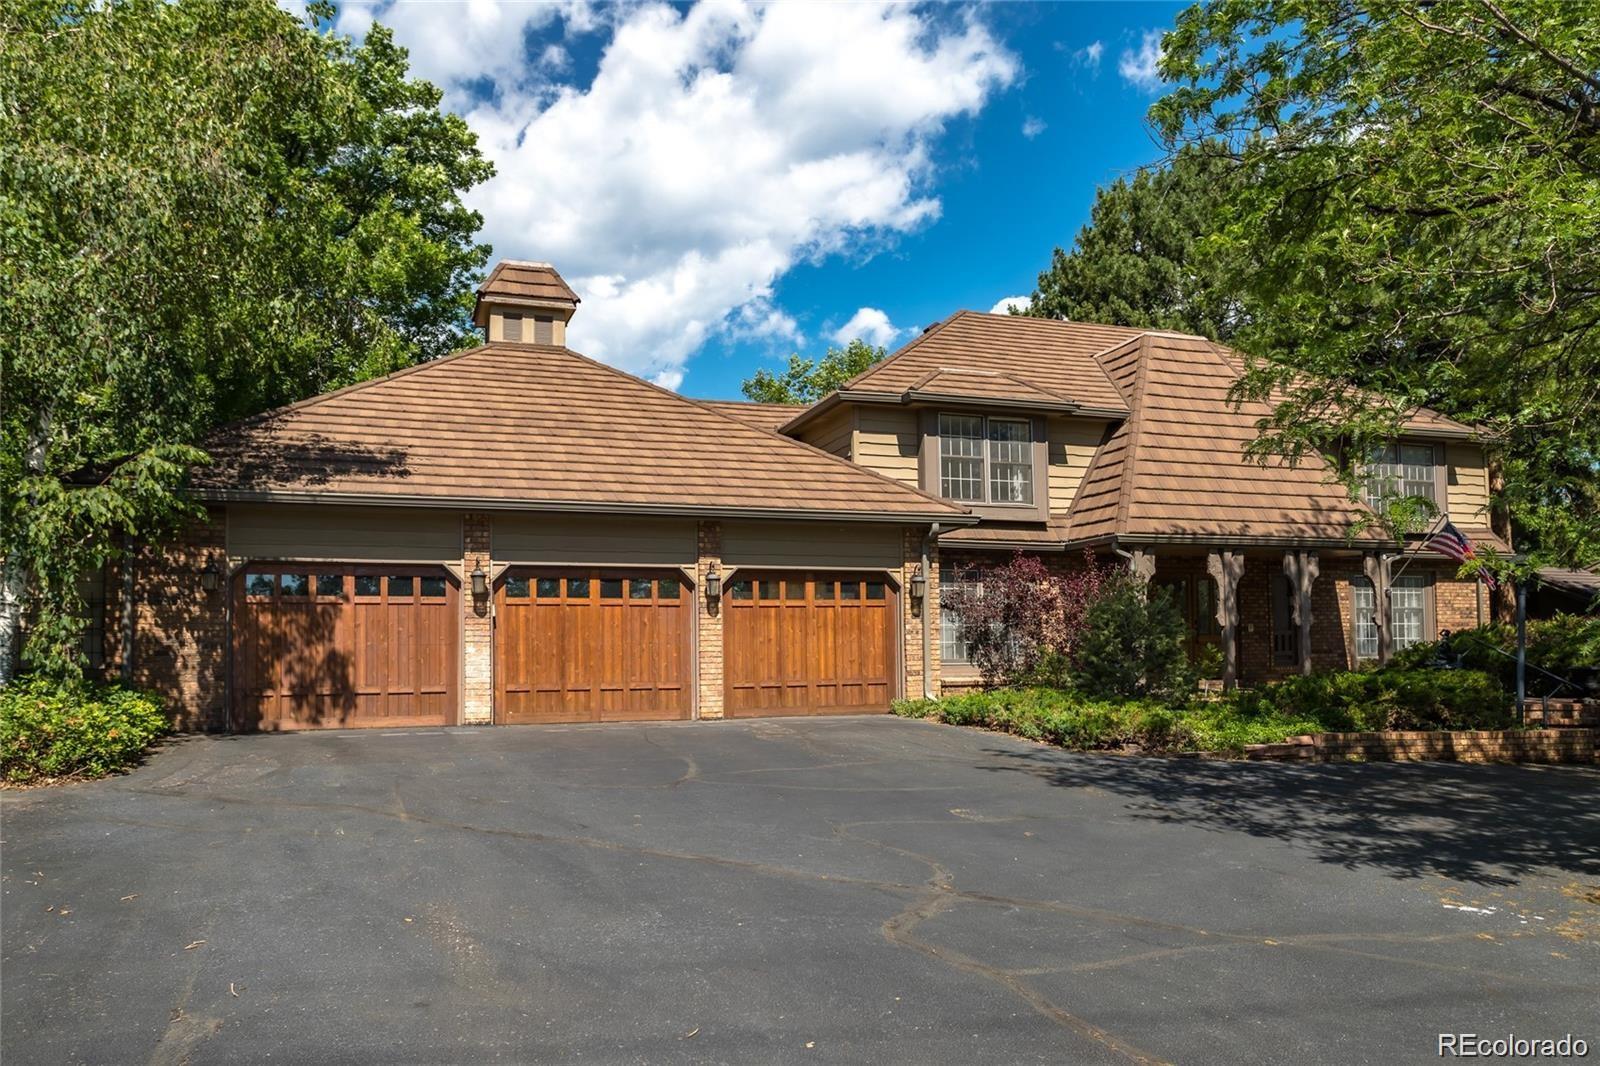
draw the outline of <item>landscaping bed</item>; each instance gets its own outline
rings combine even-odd
[[[63,780],[101,777],[134,766],[153,742],[170,732],[170,724],[158,697],[118,685],[99,685],[86,682],[64,683],[44,679],[20,680],[0,691],[0,784],[33,785]]]
[[[1471,670],[1384,669],[1335,672],[1291,679],[1214,698],[1098,698],[1065,688],[1034,687],[1002,688],[935,699],[897,701],[893,710],[901,716],[992,729],[1077,750],[1158,753],[1220,753],[1244,757],[1249,746],[1287,744],[1294,738],[1317,734],[1401,731],[1511,730],[1515,725],[1511,699],[1494,676]]]

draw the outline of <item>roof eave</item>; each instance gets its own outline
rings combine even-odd
[[[330,505],[452,508],[505,511],[558,511],[603,514],[733,518],[778,518],[786,520],[884,522],[907,524],[976,525],[979,517],[962,511],[934,512],[856,511],[715,505],[649,504],[619,504],[553,500],[526,500],[461,496],[439,496],[282,490],[250,490],[203,486],[191,490],[202,501],[220,503],[319,504]]]

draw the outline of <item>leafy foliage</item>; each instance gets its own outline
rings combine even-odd
[[[1250,177],[1232,188],[1217,232],[1202,244],[1202,254],[1235,262],[1251,321],[1243,347],[1252,354],[1240,392],[1276,404],[1254,452],[1294,458],[1314,452],[1356,455],[1396,435],[1405,417],[1421,404],[1482,426],[1505,483],[1497,495],[1540,558],[1577,566],[1600,558],[1600,219],[1600,25],[1591,6],[1532,0],[1480,0],[1424,5],[1398,0],[1206,0],[1184,12],[1163,42],[1162,74],[1177,86],[1151,110],[1155,124],[1170,146],[1224,156]]]
[[[1221,699],[1168,701],[1146,698],[1102,698],[1075,691],[1044,687],[996,689],[936,699],[898,701],[893,708],[898,715],[998,730],[1079,750],[1137,750],[1149,752],[1240,751],[1248,744],[1277,743],[1310,733],[1399,729],[1500,729],[1513,727],[1509,698],[1494,677],[1470,671],[1387,669],[1296,677],[1258,689],[1241,691]]]
[[[440,111],[438,89],[406,77],[406,54],[383,27],[374,25],[361,45],[303,24],[267,0],[16,0],[0,9],[0,313],[5,390],[0,484],[6,575],[0,682],[15,668],[15,638],[26,599],[36,619],[26,653],[33,666],[65,677],[78,667],[75,579],[114,554],[120,532],[154,536],[188,513],[178,489],[209,429],[229,420],[444,354],[468,336],[472,284],[489,251],[472,240],[482,221],[459,197],[493,172],[463,120]],[[326,23],[333,9],[315,4],[312,16]]]
[[[96,686],[81,682],[61,683],[45,677],[19,681],[0,691],[0,778],[16,784],[57,777],[98,777],[132,766],[151,743],[171,730],[158,697],[116,685]]]
[[[1086,552],[1081,567],[1067,573],[1052,572],[1038,557],[1017,552],[1007,564],[969,576],[981,578],[981,582],[949,583],[941,591],[941,607],[950,610],[960,622],[972,661],[989,685],[1043,684],[1061,686],[1069,684],[1078,648],[1084,637],[1090,608],[1118,578],[1116,572]]]
[[[796,353],[790,355],[787,368],[779,375],[762,368],[742,383],[742,391],[746,399],[756,402],[797,405],[809,405],[838,390],[850,379],[863,372],[887,356],[886,349],[874,346],[860,339],[854,339],[842,348],[831,346],[820,360],[806,358]]]
[[[1124,578],[1115,582],[1089,607],[1084,618],[1084,633],[1078,652],[1077,686],[1088,695],[1103,697],[1177,696],[1193,690],[1195,680],[1183,645],[1187,626],[1168,589],[1147,589],[1143,584]]]
[[[1529,620],[1527,624],[1527,663],[1562,676],[1570,676],[1585,670],[1600,670],[1600,616],[1563,614],[1547,619]],[[1471,669],[1495,675],[1507,689],[1514,687],[1516,640],[1515,626],[1507,624],[1489,624],[1472,629],[1457,631],[1448,640],[1414,645],[1398,653],[1392,661],[1399,666],[1413,666],[1428,663],[1443,655]],[[1549,684],[1533,678],[1533,691],[1542,691]]]
[[[1239,166],[1219,152],[1185,148],[1165,166],[1141,170],[1130,180],[1122,178],[1098,190],[1089,221],[1079,232],[1070,252],[1055,248],[1050,268],[1040,274],[1027,315],[1185,332],[1227,341],[1249,320],[1238,278],[1241,268],[1236,253],[1206,254],[1199,249],[1203,238],[1217,227],[1217,213],[1230,201],[1242,179]]]

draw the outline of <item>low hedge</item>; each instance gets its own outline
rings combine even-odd
[[[1547,619],[1535,619],[1527,621],[1527,662],[1564,677],[1586,669],[1600,669],[1600,615],[1561,614]],[[1499,623],[1458,631],[1450,637],[1448,653],[1459,657],[1463,666],[1495,675],[1508,687],[1514,685],[1516,641],[1515,626]],[[1396,654],[1393,665],[1397,668],[1421,666],[1434,660],[1442,650],[1439,641],[1415,645]]]
[[[96,778],[134,765],[150,744],[171,730],[159,697],[118,685],[64,684],[44,679],[17,680],[0,691],[0,778],[11,783],[28,783],[50,778]]]
[[[1220,698],[1170,705],[1154,700],[1103,700],[1066,690],[1042,688],[994,689],[938,699],[897,701],[893,710],[901,716],[993,729],[1078,750],[1135,750],[1159,753],[1191,751],[1241,751],[1248,744],[1279,743],[1291,737],[1310,733],[1396,729],[1495,729],[1513,726],[1511,701],[1495,677],[1474,671],[1374,670],[1298,677]]]

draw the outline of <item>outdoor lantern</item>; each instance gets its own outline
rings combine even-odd
[[[487,575],[480,562],[470,574],[472,594],[476,598],[480,599],[486,597],[488,590]]]
[[[927,585],[927,579],[922,569],[919,565],[912,575],[910,581],[910,589],[913,600],[922,601],[926,595]]]
[[[208,592],[215,591],[219,583],[220,573],[214,561],[207,563],[200,573],[202,588]]]
[[[722,593],[722,577],[714,562],[706,573],[704,580],[704,589],[707,599],[711,601],[717,601]]]

